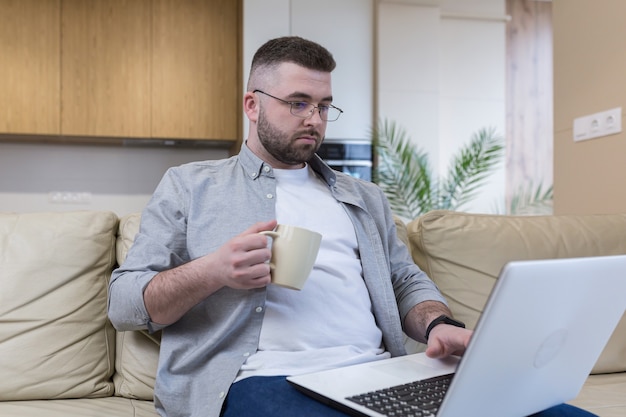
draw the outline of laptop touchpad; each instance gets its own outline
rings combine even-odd
[[[401,378],[427,378],[447,373],[451,373],[455,371],[458,362],[458,358],[448,358],[444,360],[435,359],[431,359],[423,355],[412,355],[393,361],[384,361],[384,363],[372,363],[371,368],[384,373]]]

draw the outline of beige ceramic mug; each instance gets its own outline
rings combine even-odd
[[[270,263],[272,283],[281,286],[297,290],[301,290],[305,283],[312,269],[318,253],[322,236],[321,234],[307,229],[294,226],[280,224],[272,231],[264,231],[260,233],[272,238],[272,253]]]

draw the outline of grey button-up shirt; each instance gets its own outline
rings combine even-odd
[[[114,271],[110,285],[109,316],[117,330],[158,329],[162,327],[151,321],[144,304],[143,291],[150,280],[160,271],[167,270],[214,251],[231,238],[258,221],[275,219],[276,180],[272,168],[257,157],[244,145],[239,155],[227,159],[192,163],[168,170],[142,214],[140,230],[124,264]],[[223,288],[194,307],[178,321],[162,329],[161,349],[155,389],[155,404],[158,412],[169,417],[196,416],[218,417],[229,388],[247,357],[256,351],[265,309],[266,289],[242,290]],[[385,349],[395,356],[405,354],[401,324],[404,317],[413,306],[425,300],[445,301],[433,283],[413,262],[407,249],[397,237],[394,221],[385,197],[376,185],[333,171],[316,156],[309,163],[318,176],[326,183],[332,196],[344,206],[355,228],[363,270],[363,277],[371,298],[374,316],[382,332]]]

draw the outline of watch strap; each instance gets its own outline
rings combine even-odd
[[[431,321],[431,323],[429,324],[425,333],[425,337],[426,341],[428,341],[430,333],[434,327],[440,324],[447,324],[452,325],[457,327],[466,328],[465,324],[446,315],[440,315],[440,316]]]

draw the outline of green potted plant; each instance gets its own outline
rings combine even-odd
[[[456,153],[447,174],[442,178],[438,178],[433,171],[426,153],[410,141],[405,131],[394,122],[384,120],[373,130],[372,143],[378,159],[373,172],[373,181],[380,186],[389,200],[393,213],[405,219],[413,219],[426,212],[437,209],[459,210],[475,197],[479,189],[494,169],[502,160],[504,156],[503,139],[491,128],[481,129],[472,136],[471,140]]]

